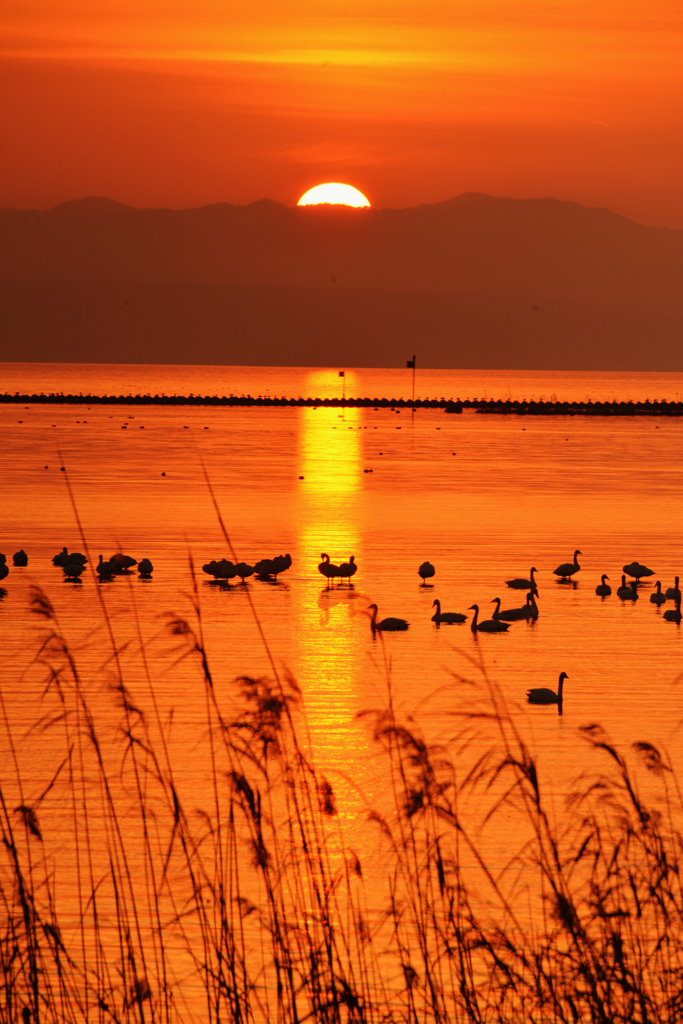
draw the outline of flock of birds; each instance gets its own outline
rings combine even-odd
[[[490,618],[479,619],[480,607],[476,604],[469,606],[468,611],[473,611],[470,627],[473,634],[507,632],[512,622],[523,620],[535,621],[540,616],[537,603],[538,591],[535,576],[538,570],[532,567],[528,578],[515,578],[505,581],[507,588],[526,592],[524,605],[501,610],[501,599],[497,597],[492,602],[496,606]],[[251,576],[271,582],[292,566],[291,556],[286,554],[259,560],[253,565],[243,562],[234,563],[224,558],[204,564],[202,570],[220,584],[229,584],[230,580],[239,577],[241,583]],[[127,575],[136,566],[141,578],[151,578],[153,564],[147,557],[139,561],[118,551],[106,560],[100,555],[95,571],[101,581],[108,581],[119,575]],[[623,601],[638,601],[641,581],[656,574],[638,561],[624,565],[620,584],[615,594]],[[658,607],[670,600],[674,602],[674,607],[663,612],[663,620],[680,624],[682,620],[680,580],[676,575],[673,586],[664,591],[658,579],[649,601]],[[327,553],[322,553],[318,569],[330,588],[334,580],[349,585],[358,568],[353,554],[346,563],[334,564]],[[79,582],[88,560],[81,552],[69,552],[65,546],[52,560],[54,565],[62,568],[66,580]],[[563,686],[568,674],[561,672],[557,692],[546,688],[535,688],[527,691],[528,703],[542,705],[556,705],[562,714]],[[378,619],[378,606],[374,603],[368,606],[371,633],[407,631],[410,624],[404,618],[392,617]],[[431,619],[437,626],[463,624],[469,617],[465,613],[442,611],[440,599],[435,599],[432,606],[436,609]],[[571,562],[564,562],[552,571],[560,583],[570,583],[581,568],[577,558],[581,551],[576,549]],[[437,571],[432,563],[425,561],[417,568],[424,587]],[[594,593],[604,599],[613,593],[606,573]],[[28,556],[22,548],[11,557],[16,568],[28,566]],[[0,553],[0,581],[9,574],[6,555]]]

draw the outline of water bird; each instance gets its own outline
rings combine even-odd
[[[650,602],[659,606],[667,601],[666,595],[662,593],[660,580],[655,582],[656,591],[650,595]]]
[[[467,620],[466,614],[451,612],[441,612],[441,604],[439,599],[435,599],[432,607],[436,607],[436,613],[432,616],[432,620],[438,625],[443,624],[452,624],[461,623]]]
[[[106,579],[110,579],[116,572],[116,567],[109,561],[104,561],[102,556],[100,553],[98,565],[94,568],[101,580]]]
[[[580,570],[580,566],[578,562],[577,555],[583,553],[577,549],[574,553],[573,563],[562,563],[552,572],[563,580],[568,579],[573,575]]]
[[[666,621],[671,621],[680,624],[682,618],[681,611],[681,597],[679,596],[676,600],[676,605],[675,609],[670,609],[664,612],[663,617]]]
[[[278,575],[290,567],[292,563],[291,556],[287,554],[285,555],[276,556],[272,559],[263,559],[257,562],[254,567],[255,574],[262,580],[267,580],[272,577],[277,578]]]
[[[537,587],[535,583],[534,575],[538,570],[533,566],[530,571],[530,579],[520,578],[516,578],[505,582],[507,586],[513,589],[526,590],[535,590],[537,593]]]
[[[494,617],[498,620],[510,621],[525,620],[536,620],[539,614],[533,589],[527,594],[525,605],[520,607],[498,611],[497,616],[494,612]]]
[[[254,574],[254,566],[252,566],[247,563],[240,562],[235,565],[237,573],[242,583],[244,583],[246,578]]]
[[[133,567],[138,564],[136,559],[119,552],[111,556],[109,560],[110,563],[115,566],[115,571],[121,573],[127,573]]]
[[[369,605],[368,611],[372,608],[372,615],[370,625],[373,634],[377,631],[406,631],[409,627],[409,623],[405,620],[401,618],[389,617],[377,622],[378,605],[373,603]]]
[[[83,572],[85,567],[82,563],[73,563],[62,567],[66,580],[77,580]]]
[[[151,577],[153,570],[153,564],[148,558],[144,558],[139,561],[138,567],[138,572],[141,577],[147,578]]]
[[[639,596],[637,590],[637,584],[635,580],[630,582],[627,585],[625,575],[622,575],[622,584],[617,590],[617,596],[623,600],[638,600]]]
[[[642,578],[651,576],[655,574],[655,572],[644,565],[637,562],[633,562],[623,566],[623,572],[627,575],[635,577],[638,581]]]
[[[509,624],[495,619],[484,620],[481,622],[478,621],[479,607],[476,603],[469,608],[475,612],[471,624],[471,631],[475,633],[480,631],[492,633],[497,632],[506,632],[509,628]]]
[[[28,563],[28,557],[26,553],[22,548],[19,551],[13,554],[13,565],[16,567],[25,567]]]
[[[674,601],[681,598],[681,592],[679,586],[679,577],[675,576],[674,586],[667,589],[665,593],[666,598]]]
[[[534,688],[527,691],[527,699],[529,704],[544,705],[557,705],[560,714],[562,710],[563,692],[564,679],[568,678],[567,672],[562,672],[559,677],[558,691],[556,694],[553,690],[544,687],[540,688]]]
[[[612,591],[610,585],[605,582],[609,578],[605,573],[601,577],[601,583],[597,586],[595,591],[596,595],[604,597],[611,595]]]
[[[351,555],[348,562],[342,563],[338,566],[339,572],[339,577],[343,579],[348,579],[350,584],[350,579],[357,571],[357,566],[355,563],[355,556]]]
[[[54,565],[62,567],[68,564],[86,564],[87,558],[84,554],[77,552],[69,553],[67,547],[63,547],[62,552],[53,557],[52,561]]]
[[[433,577],[435,574],[435,568],[429,561],[425,561],[418,567],[418,573],[422,579],[422,585],[426,587],[426,580]]]
[[[331,579],[339,577],[339,566],[331,563],[329,554],[323,553],[321,555],[322,562],[318,564],[318,570],[327,580],[327,584],[329,587]]]
[[[4,554],[0,554],[0,580],[6,578],[9,573],[9,569],[6,563],[6,557]]]

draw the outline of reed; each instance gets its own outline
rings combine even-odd
[[[382,850],[382,876],[366,879],[362,862],[346,845],[333,788],[310,757],[301,693],[292,677],[235,679],[230,702],[219,692],[203,636],[201,605],[194,590],[188,616],[166,618],[174,657],[188,659],[203,702],[202,753],[209,782],[204,807],[187,795],[170,723],[161,707],[140,623],[137,654],[123,657],[110,622],[102,636],[106,700],[96,680],[84,678],[48,595],[35,588],[31,609],[45,624],[34,662],[44,681],[40,710],[28,735],[17,732],[7,693],[0,691],[6,763],[0,788],[0,958],[2,1023],[59,1022],[341,1022],[675,1022],[683,1019],[683,894],[680,875],[681,797],[675,774],[659,750],[641,741],[625,756],[596,724],[583,729],[583,741],[600,757],[600,770],[579,780],[560,813],[553,812],[538,761],[516,726],[516,716],[480,663],[453,684],[470,694],[447,742],[437,745],[394,711],[388,667],[386,708],[364,715],[385,762],[388,798],[367,820]],[[40,737],[46,751],[44,764],[26,756]]]

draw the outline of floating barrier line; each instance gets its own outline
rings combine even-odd
[[[0,403],[13,404],[162,406],[187,406],[230,407],[235,406],[284,407],[399,408],[404,409],[439,408],[448,413],[460,413],[467,408],[483,414],[531,416],[535,415],[632,416],[683,416],[683,402],[653,401],[621,401],[601,402],[597,401],[575,402],[478,399],[431,399],[359,398],[286,398],[240,395],[219,396],[171,395],[92,395],[55,393],[25,394],[6,394],[0,394]]]

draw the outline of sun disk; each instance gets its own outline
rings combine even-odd
[[[354,207],[370,207],[370,202],[359,190],[347,184],[332,182],[316,186],[307,191],[299,200],[297,205],[302,206],[323,204],[346,205]]]

